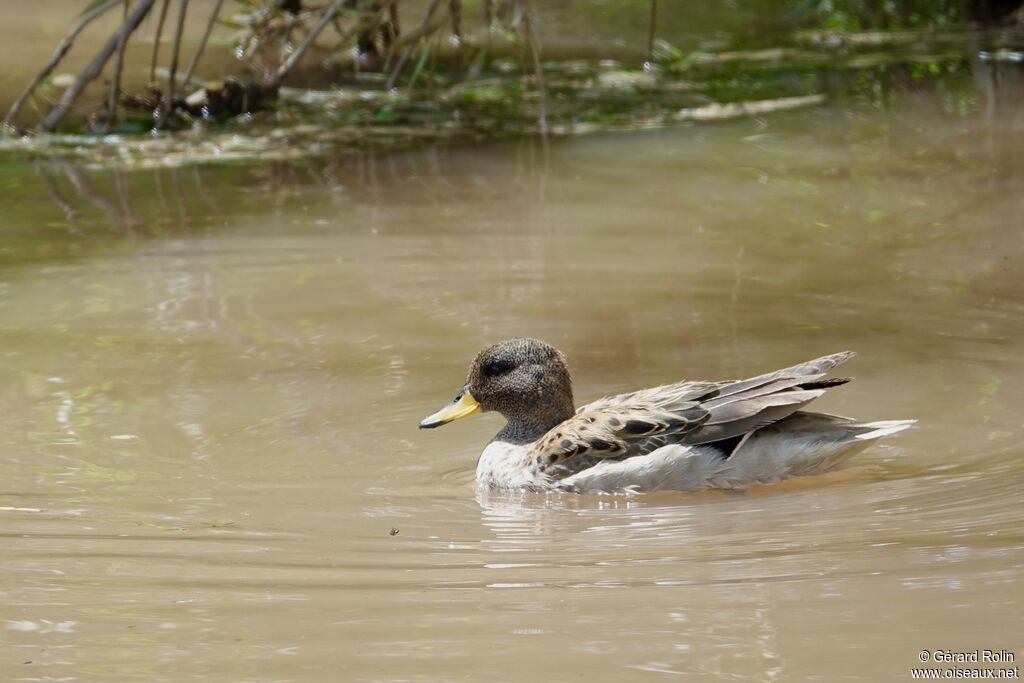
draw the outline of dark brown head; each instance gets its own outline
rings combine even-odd
[[[471,366],[466,384],[452,402],[420,423],[420,428],[432,428],[479,411],[497,411],[509,421],[509,429],[517,433],[541,434],[572,415],[574,409],[570,374],[563,354],[552,346],[535,339],[522,338],[503,341],[479,353]]]

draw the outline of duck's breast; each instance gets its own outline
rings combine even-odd
[[[540,477],[529,461],[529,446],[511,444],[507,442],[495,440],[488,444],[479,458],[476,471],[476,479],[479,486],[494,489],[507,489],[538,486]]]

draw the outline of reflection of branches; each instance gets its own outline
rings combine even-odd
[[[179,218],[179,226],[185,226],[190,224],[186,198],[180,179],[178,168],[172,168],[170,171],[172,184],[174,192],[174,198],[177,206]]]
[[[219,209],[216,203],[206,190],[201,178],[199,168],[193,165],[192,170],[192,177],[196,192],[199,195],[210,210],[212,214],[218,213]]]
[[[78,166],[71,164],[62,164],[62,169],[79,196],[103,212],[107,217],[112,226],[123,225],[123,219],[118,208],[114,204],[97,192]]]
[[[156,167],[153,172],[155,192],[160,208],[159,216],[162,224],[166,225],[169,220],[170,213],[163,187],[162,174],[162,170]]]
[[[52,201],[62,210],[69,223],[69,229],[72,234],[80,234],[80,230],[77,228],[76,224],[81,215],[77,208],[75,207],[66,199],[61,191],[57,182],[53,177],[48,169],[43,164],[33,164],[34,169],[42,181],[45,188]]]
[[[134,228],[140,223],[135,215],[131,205],[131,195],[123,172],[117,171],[112,172],[115,187],[118,195],[124,220],[125,233],[134,234]]]

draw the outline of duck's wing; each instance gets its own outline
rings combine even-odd
[[[794,476],[821,474],[832,470],[847,458],[880,439],[913,426],[915,420],[894,420],[863,423],[841,416],[798,412],[754,433],[741,448],[725,459],[716,448],[675,444],[657,450],[646,457],[611,461],[605,460],[559,479],[556,485],[560,489],[581,492],[646,492],[659,490],[740,489],[757,483],[767,484]]]
[[[694,401],[706,401],[756,393],[759,389],[768,392],[802,384],[813,384],[833,368],[855,357],[855,352],[846,351],[828,355],[773,372],[742,380],[706,381],[683,381],[603,398],[579,408],[577,414],[594,409],[627,404],[651,404],[670,411],[673,405]],[[827,381],[823,388],[848,381],[844,379]]]
[[[741,437],[757,429],[787,417],[824,393],[826,389],[849,382],[849,378],[824,379],[825,374],[831,369],[855,356],[855,352],[846,351],[828,355],[787,368],[748,379],[721,382],[715,395],[706,397],[701,403],[710,413],[709,419],[697,430],[687,436],[681,443],[694,444],[708,443]]]
[[[710,417],[710,413],[696,401],[675,404],[672,410],[665,410],[651,404],[623,403],[585,408],[550,431],[531,448],[531,459],[542,473],[570,459],[581,465],[593,458],[602,459],[642,454],[644,444],[658,437],[676,437],[676,441],[684,435],[697,429]]]
[[[682,382],[601,399],[579,409],[575,415],[552,430],[534,445],[530,457],[541,471],[564,476],[610,458],[619,459],[646,454],[668,444],[701,444],[743,438],[757,429],[787,417],[824,393],[826,388],[849,381],[845,379],[823,380],[825,372],[854,356],[853,352],[841,352],[753,378],[720,382]]]

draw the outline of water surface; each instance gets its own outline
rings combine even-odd
[[[1022,619],[1024,306],[1020,123],[1011,111],[963,110],[942,92],[909,90],[888,108],[845,103],[764,118],[551,141],[531,140],[375,156],[338,155],[302,162],[124,172],[90,171],[66,162],[9,160],[0,167],[6,210],[0,254],[0,534],[0,662],[6,680],[486,681],[557,680],[905,680],[921,649],[1019,648]],[[472,353],[515,334],[543,337],[568,353],[580,399],[688,377],[717,379],[754,374],[848,347],[861,355],[842,370],[858,379],[819,401],[820,409],[872,419],[917,417],[920,427],[864,452],[839,473],[740,493],[663,494],[639,497],[479,495],[471,484],[476,455],[501,423],[489,414],[427,433],[415,426],[459,388]]]

